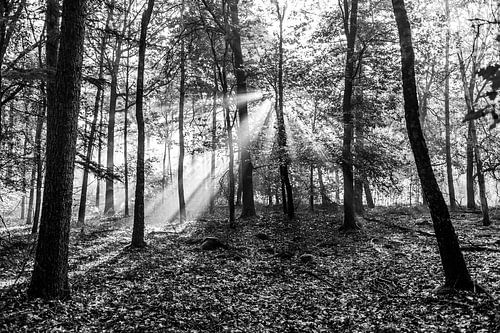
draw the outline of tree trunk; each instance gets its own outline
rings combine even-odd
[[[233,142],[232,129],[233,125],[231,121],[230,110],[228,103],[227,90],[227,84],[225,84],[223,88],[223,103],[225,115],[227,132],[228,138],[229,162],[228,174],[229,180],[229,195],[228,199],[229,211],[229,226],[233,229],[235,226],[235,204],[234,200],[235,194],[235,187],[234,164],[234,146]]]
[[[479,192],[483,217],[483,225],[487,226],[490,225],[489,210],[487,202],[485,183],[482,162],[477,135],[475,124],[475,120],[469,120],[469,130],[468,147],[470,146],[473,150],[473,155],[475,156],[477,177],[478,176]],[[466,69],[462,55],[459,52],[459,67],[461,75],[464,93],[468,114],[475,114],[475,103],[479,97],[479,96],[475,99],[476,88],[475,83],[478,65],[477,64],[477,48],[476,50],[477,35],[474,41],[474,51],[471,56],[471,74],[469,82],[467,84]]]
[[[100,167],[102,163],[102,141],[103,123],[104,101],[104,92],[103,92],[100,103],[100,112],[99,129],[97,138],[98,142],[98,146],[97,149],[98,151],[97,162]],[[96,187],[95,207],[96,207],[99,212],[100,209],[100,196],[101,185],[100,178],[97,178]]]
[[[444,98],[445,120],[445,146],[446,166],[448,189],[450,205],[450,210],[454,211],[457,209],[453,179],[453,174],[451,152],[451,138],[450,115],[450,108],[449,104],[450,98],[449,78],[450,74],[449,64],[450,50],[450,19],[449,0],[445,0],[445,13],[447,22],[447,26],[445,46],[445,83]]]
[[[211,140],[211,155],[210,178],[210,184],[209,188],[210,194],[209,210],[210,214],[214,214],[214,209],[216,193],[216,182],[215,178],[216,160],[216,156],[217,122],[217,93],[218,89],[217,76],[216,70],[214,68],[214,88],[212,104],[212,117]]]
[[[43,175],[42,146],[42,138],[41,138],[46,109],[55,110],[56,96],[56,80],[55,76],[58,57],[59,39],[59,0],[47,0],[46,5],[46,40],[45,44],[46,50],[46,67],[48,71],[47,77],[46,88],[41,83],[41,91],[46,90],[46,96],[45,101],[37,121],[37,127],[35,137],[35,161],[37,169],[36,196],[34,218],[32,228],[32,234],[37,233],[42,207],[42,189]]]
[[[63,0],[59,55],[57,63],[55,96],[48,96],[55,101],[55,108],[48,108],[47,136],[46,171],[43,206],[32,277],[28,293],[30,297],[40,297],[48,299],[68,298],[70,293],[68,279],[68,253],[70,224],[72,208],[73,182],[77,135],[78,131],[78,120],[80,93],[85,22],[85,0]]]
[[[309,209],[311,212],[314,211],[314,164],[312,163],[310,164],[309,177]]]
[[[325,207],[326,206],[330,203],[330,199],[329,201],[327,194],[326,196],[326,190],[324,184],[322,168],[319,165],[317,168],[319,185],[319,189],[321,200],[321,206]]]
[[[375,208],[375,206],[373,198],[368,181],[365,179],[363,182],[365,195],[368,208]]]
[[[476,209],[474,189],[474,149],[472,137],[472,125],[469,121],[468,128],[468,132],[466,146],[466,181],[467,203],[467,208],[472,210]]]
[[[144,188],[145,184],[144,173],[145,141],[145,129],[143,111],[144,70],[145,62],[146,42],[148,26],[152,15],[154,4],[154,0],[148,0],[148,5],[142,16],[140,34],[139,47],[137,80],[136,103],[136,114],[138,133],[137,162],[136,173],[136,185],[134,211],[134,220],[131,247],[140,248],[145,246],[144,235]]]
[[[286,130],[284,122],[284,99],[283,92],[284,94],[283,75],[283,65],[284,61],[283,56],[283,22],[286,11],[286,5],[281,8],[278,2],[276,2],[276,6],[279,23],[279,52],[278,75],[278,107],[276,110],[277,114],[278,136],[278,140],[280,167],[279,166],[280,175],[286,196],[286,213],[289,219],[293,219],[295,215],[295,211],[293,199],[293,192],[290,180],[289,171],[289,158],[287,150],[287,141]]]
[[[475,157],[477,174],[479,189],[480,200],[481,204],[481,208],[483,219],[483,225],[488,227],[491,223],[489,215],[489,211],[486,194],[485,178],[484,176],[481,156],[477,138],[477,133],[475,125],[474,120],[471,120],[470,123],[472,127],[471,132],[472,140],[474,148],[474,153]]]
[[[101,97],[103,93],[104,69],[104,59],[106,44],[106,38],[104,34],[102,35],[99,51],[100,52],[98,65],[99,67],[98,73],[99,83],[95,97],[93,115],[89,137],[88,143],[86,149],[86,153],[85,166],[83,172],[82,186],[79,207],[77,225],[79,227],[83,230],[84,226],[86,212],[87,194],[89,170],[90,160],[91,162],[94,143],[96,135],[98,116],[99,118],[99,109]],[[111,9],[108,13],[105,27],[107,27],[111,19]]]
[[[186,211],[184,193],[183,170],[184,172],[184,115],[185,93],[186,67],[185,43],[183,35],[181,39],[180,62],[180,66],[179,109],[179,149],[178,172],[178,188],[179,210],[179,219],[180,223],[184,222],[186,218]],[[182,0],[181,24],[184,29],[184,0]]]
[[[118,77],[118,73],[120,65],[122,50],[122,36],[117,36],[115,51],[115,56],[111,68],[110,99],[108,118],[107,141],[107,158],[106,162],[107,170],[111,175],[114,171],[114,149],[115,151],[114,142],[115,138],[114,137],[116,112],[117,101]],[[109,216],[115,215],[114,198],[114,181],[112,177],[110,177],[105,180],[106,185],[104,213]],[[112,12],[115,5],[115,0],[112,0],[110,9]]]
[[[26,221],[26,225],[31,225],[33,216],[33,209],[35,192],[36,164],[33,164],[31,172],[30,183],[30,189],[28,203],[28,207]]]
[[[355,71],[355,67],[354,50],[357,32],[357,18],[358,0],[352,0],[350,11],[346,0],[344,7],[346,14],[344,21],[345,33],[347,40],[347,51],[345,71],[345,82],[343,100],[343,116],[344,130],[343,139],[342,162],[342,169],[344,181],[344,217],[341,229],[345,231],[359,229],[355,219],[354,202],[353,175],[353,162],[351,145],[353,136],[353,118],[351,101],[352,97]]]
[[[125,94],[124,119],[124,152],[123,150],[124,158],[124,192],[125,190],[124,214],[125,218],[130,216],[129,203],[129,175],[128,152],[128,124],[129,102],[130,87],[129,85],[130,67],[129,63],[130,59],[130,45],[127,49],[126,71]],[[130,27],[128,30],[127,39],[130,40],[131,32],[130,34]]]
[[[408,19],[403,0],[392,0],[395,17],[398,28],[401,51],[401,64],[406,125],[411,146],[419,175],[429,206],[445,276],[445,286],[450,288],[465,289],[473,289],[475,285],[471,279],[459,245],[458,239],[450,219],[448,209],[436,180],[419,120],[419,111],[415,80],[414,59],[410,25]]]
[[[246,97],[247,89],[247,77],[243,57],[241,45],[241,38],[239,28],[238,0],[229,0],[231,16],[231,45],[233,53],[236,82],[236,102],[239,118],[239,133],[240,155],[240,160],[242,171],[242,208],[241,217],[251,217],[256,215],[255,209],[253,183],[253,168],[249,148],[249,139],[248,108],[248,102]]]

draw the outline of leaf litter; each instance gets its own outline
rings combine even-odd
[[[359,220],[364,229],[354,233],[339,233],[338,228],[341,221],[339,216],[327,211],[311,213],[301,212],[296,221],[287,221],[277,212],[269,211],[257,218],[239,221],[235,230],[228,229],[226,220],[207,217],[192,225],[187,232],[151,231],[147,237],[148,246],[142,250],[125,249],[130,237],[130,222],[111,221],[82,235],[73,230],[70,248],[70,273],[73,297],[67,301],[28,300],[25,295],[33,256],[26,251],[32,241],[26,234],[13,235],[17,245],[6,250],[1,249],[0,263],[2,281],[15,278],[15,262],[29,261],[16,284],[0,289],[0,331],[82,331],[252,332],[498,332],[500,328],[500,253],[492,251],[468,251],[464,253],[473,278],[485,287],[489,294],[478,294],[463,292],[447,295],[436,295],[434,291],[442,282],[442,272],[428,213],[414,210],[374,209]],[[463,246],[485,244],[491,249],[500,249],[500,229],[496,226],[482,229],[474,214],[460,213],[452,217]],[[201,244],[206,237],[215,237],[227,246],[213,251],[201,251]]]

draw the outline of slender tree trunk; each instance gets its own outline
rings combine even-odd
[[[477,133],[475,125],[474,120],[471,120],[470,122],[472,126],[471,132],[474,149],[478,182],[481,205],[481,209],[483,217],[483,226],[490,226],[491,222],[489,215],[489,211],[486,194],[485,178],[484,176],[481,156],[477,138]]]
[[[130,67],[129,63],[130,59],[130,46],[127,49],[126,71],[125,94],[124,124],[124,152],[123,150],[124,158],[124,185],[125,189],[124,216],[129,217],[130,216],[129,203],[129,175],[128,152],[128,124],[129,102],[130,87],[129,85]],[[129,41],[131,35],[129,27],[127,36]]]
[[[314,211],[314,165],[315,164],[311,163],[309,169],[310,167],[309,174],[309,209],[311,212]]]
[[[77,225],[83,232],[86,214],[87,196],[89,170],[89,166],[92,158],[93,148],[95,140],[97,127],[97,123],[99,115],[99,109],[101,97],[103,93],[104,69],[104,59],[106,44],[106,37],[104,34],[101,38],[101,42],[99,50],[100,53],[98,66],[99,66],[98,74],[99,82],[95,98],[94,105],[93,115],[89,137],[88,143],[86,149],[86,153],[85,166],[83,172],[82,186],[79,207]],[[108,27],[111,17],[111,12],[109,10],[105,26]]]
[[[41,85],[41,92],[46,91],[46,97],[39,115],[37,122],[37,127],[35,136],[36,147],[35,156],[37,168],[36,197],[34,218],[32,228],[32,234],[37,233],[42,207],[42,194],[43,172],[42,149],[42,140],[41,138],[46,110],[50,109],[52,113],[56,106],[56,68],[58,59],[59,37],[59,0],[47,0],[46,5],[46,40],[45,44],[46,50],[46,67],[48,71],[46,89],[43,83]]]
[[[469,121],[468,128],[468,132],[466,146],[466,181],[467,203],[467,208],[474,210],[476,209],[474,189],[474,149],[472,137],[472,125]]]
[[[26,225],[30,225],[32,224],[33,212],[33,208],[35,192],[36,169],[36,164],[33,164],[31,172],[30,183],[30,188],[28,204],[27,216],[26,221]]]
[[[240,206],[242,205],[241,198],[242,200],[242,193],[243,185],[242,180],[243,182],[242,171],[242,165],[240,162],[238,165],[237,180],[238,180],[237,184],[236,195],[236,200],[235,205],[239,207]],[[238,152],[238,160],[242,161],[241,160],[241,152]]]
[[[324,207],[325,207],[331,203],[331,201],[328,197],[326,193],[326,191],[323,178],[323,172],[321,167],[319,166],[318,165],[317,169],[319,185],[319,189],[321,200],[321,206]]]
[[[365,179],[363,182],[364,190],[368,208],[375,208],[375,206],[373,198],[368,181]]]
[[[218,89],[217,76],[216,70],[214,68],[214,88],[212,104],[212,118],[211,141],[211,157],[210,180],[210,203],[209,210],[210,214],[214,214],[214,209],[216,193],[215,187],[216,185],[215,175],[216,163],[216,154],[217,124],[217,93]]]
[[[114,171],[114,140],[116,115],[118,80],[118,73],[120,65],[122,50],[122,37],[118,35],[115,50],[115,56],[111,68],[110,99],[108,118],[107,139],[107,158],[106,162],[107,170],[111,175]],[[114,181],[112,177],[106,178],[105,206],[104,213],[109,216],[115,215],[114,196]],[[112,12],[116,1],[112,0],[111,7]]]
[[[246,97],[247,89],[246,73],[241,45],[241,38],[239,28],[238,0],[229,0],[231,16],[231,44],[233,52],[236,83],[236,102],[239,118],[239,132],[240,154],[240,161],[242,169],[242,208],[241,217],[251,217],[256,215],[255,209],[253,183],[253,168],[249,148],[249,143],[248,104]]]
[[[353,162],[351,145],[353,136],[353,118],[351,101],[352,97],[355,71],[354,67],[355,63],[354,54],[355,43],[357,34],[357,18],[358,0],[352,0],[350,11],[347,0],[344,3],[344,8],[347,15],[345,15],[345,32],[347,39],[347,51],[345,73],[345,82],[343,100],[343,114],[344,130],[343,139],[342,162],[342,169],[344,181],[344,219],[340,230],[351,230],[360,229],[355,220],[354,201],[353,174]]]
[[[99,129],[97,138],[98,142],[98,146],[97,150],[98,150],[97,162],[100,167],[102,163],[102,143],[103,123],[104,101],[104,90],[103,93],[101,97],[100,106],[100,110]],[[96,187],[95,207],[99,210],[100,210],[100,197],[101,183],[100,178],[97,178]]]
[[[449,64],[450,50],[450,19],[449,0],[445,0],[445,13],[447,22],[447,26],[445,46],[445,83],[444,98],[445,120],[445,150],[446,162],[447,178],[450,208],[453,211],[457,209],[455,195],[455,191],[453,181],[453,174],[451,152],[451,138],[450,115],[450,108],[449,104],[450,98],[449,78],[450,74]]]
[[[286,196],[286,213],[289,219],[293,219],[295,215],[295,211],[293,199],[293,192],[290,180],[289,171],[289,158],[287,150],[287,139],[284,121],[284,102],[283,67],[283,26],[284,16],[286,12],[286,4],[282,9],[277,1],[276,6],[279,22],[279,52],[278,75],[278,107],[276,110],[277,114],[278,136],[278,144],[280,152],[280,175]]]
[[[61,298],[67,298],[70,293],[68,279],[68,258],[69,236],[72,205],[74,166],[75,161],[80,93],[85,22],[86,0],[63,0],[62,19],[60,39],[60,48],[57,63],[55,96],[47,96],[55,100],[54,108],[48,108],[47,135],[46,173],[42,214],[32,277],[28,293],[32,297],[40,297],[48,299]]]
[[[435,177],[420,123],[418,111],[418,101],[416,89],[414,65],[414,54],[412,45],[411,30],[403,0],[392,0],[395,17],[398,28],[401,51],[401,64],[406,124],[411,147],[413,152],[418,172],[429,206],[445,276],[445,287],[461,289],[473,289],[475,286],[471,279],[459,245],[458,239],[452,224],[447,207]]]
[[[144,240],[144,189],[145,185],[144,172],[145,140],[145,129],[143,111],[144,70],[145,63],[146,43],[148,26],[152,15],[154,4],[154,0],[148,0],[148,4],[146,9],[142,16],[140,33],[139,48],[138,70],[137,75],[136,108],[136,115],[138,131],[137,163],[136,172],[136,185],[134,211],[134,221],[131,246],[137,248],[144,247],[146,244]]]
[[[223,101],[226,123],[227,132],[228,138],[229,162],[228,174],[229,180],[229,196],[228,200],[229,210],[229,226],[234,229],[235,226],[235,204],[234,200],[235,194],[235,187],[234,164],[234,146],[232,132],[232,124],[228,99],[227,94],[227,84],[224,84],[223,91]]]
[[[179,220],[182,224],[186,219],[186,207],[184,195],[184,184],[183,180],[184,164],[184,117],[185,95],[186,66],[185,42],[183,36],[181,40],[180,61],[180,66],[179,107],[179,149],[178,172],[178,188],[179,210]],[[184,29],[184,0],[182,0],[182,9],[181,16],[182,26]]]

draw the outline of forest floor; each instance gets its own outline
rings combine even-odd
[[[300,212],[296,221],[287,222],[278,211],[264,210],[258,218],[238,221],[236,229],[229,230],[221,209],[219,218],[207,216],[192,224],[182,232],[174,232],[171,228],[147,230],[147,248],[140,250],[127,249],[131,235],[131,219],[96,221],[82,235],[76,227],[71,233],[70,260],[71,299],[66,301],[28,300],[25,295],[32,264],[34,238],[28,235],[30,229],[15,226],[15,221],[7,221],[7,226],[0,226],[0,331],[76,331],[80,332],[113,331],[226,332],[500,332],[500,237],[499,216],[494,217],[494,226],[482,227],[479,214],[454,212],[453,218],[471,274],[488,292],[480,294],[466,292],[438,295],[433,291],[444,281],[439,256],[428,213],[421,209],[397,208],[376,208],[366,213],[360,220],[362,231],[351,233],[339,233],[340,216],[330,211]],[[209,251],[202,250],[200,245],[206,236],[215,236],[230,247]]]

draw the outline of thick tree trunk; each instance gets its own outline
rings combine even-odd
[[[453,174],[451,152],[451,138],[450,115],[450,108],[449,104],[450,100],[450,92],[449,81],[450,71],[449,67],[450,47],[450,19],[449,0],[445,0],[445,13],[447,22],[447,26],[445,46],[445,85],[444,98],[445,120],[445,150],[446,162],[447,178],[450,208],[453,211],[457,209],[453,179]]]
[[[468,132],[466,146],[466,181],[467,203],[467,209],[476,209],[474,187],[474,148],[471,131],[472,131],[472,125],[469,121],[468,128]]]
[[[420,179],[427,198],[440,254],[445,275],[445,286],[450,288],[465,289],[473,289],[475,285],[471,279],[459,245],[458,239],[452,224],[447,207],[435,177],[420,123],[418,111],[419,109],[416,89],[414,65],[414,54],[412,45],[411,30],[403,0],[392,0],[395,17],[398,28],[401,51],[401,62],[406,123],[409,138]]]
[[[247,89],[247,77],[242,53],[238,7],[238,0],[229,0],[231,16],[231,45],[233,53],[236,82],[236,102],[239,118],[239,133],[240,155],[240,161],[242,170],[242,208],[241,217],[251,217],[256,215],[255,209],[253,183],[253,168],[249,148],[248,102],[246,97]]]
[[[144,186],[145,188],[144,171],[145,143],[145,129],[143,111],[144,70],[145,62],[146,44],[147,32],[154,5],[154,0],[148,0],[148,5],[142,16],[140,33],[139,48],[138,70],[137,75],[136,106],[136,114],[138,133],[137,162],[136,173],[136,185],[134,211],[134,221],[131,246],[137,248],[144,247],[146,244],[144,240]]]
[[[55,96],[47,96],[54,99],[56,107],[48,109],[47,132],[46,174],[41,221],[35,257],[33,273],[28,293],[32,297],[40,297],[48,299],[68,297],[70,293],[68,279],[68,258],[69,236],[72,205],[74,166],[76,149],[82,66],[86,0],[63,0],[63,6],[59,55],[57,63]]]
[[[345,1],[345,12],[350,14],[344,18],[345,32],[347,40],[347,50],[345,72],[345,81],[343,100],[343,119],[344,127],[342,157],[342,169],[344,181],[344,219],[340,230],[354,230],[359,228],[356,222],[354,207],[353,169],[352,147],[351,149],[353,134],[353,118],[351,101],[352,97],[355,69],[354,49],[357,33],[357,18],[358,0],[352,0],[350,11],[348,8],[347,1]]]

